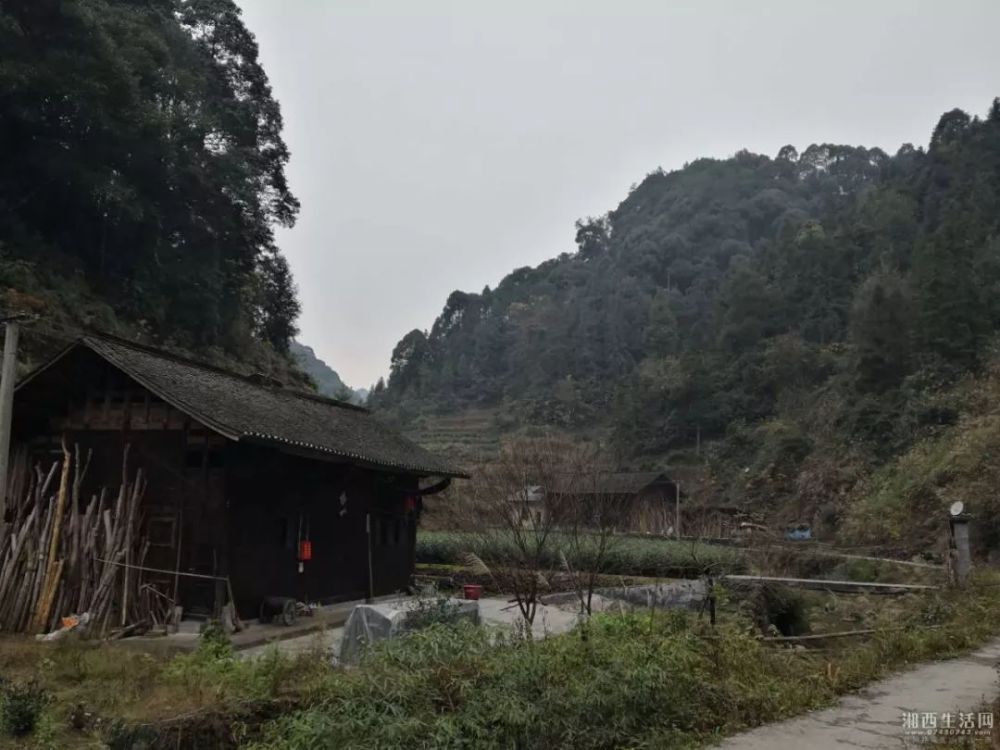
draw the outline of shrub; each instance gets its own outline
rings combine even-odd
[[[434,626],[404,638],[378,644],[366,654],[362,669],[340,675],[322,703],[284,717],[267,726],[256,747],[289,750],[312,747],[429,748],[523,748],[575,747],[579,750],[629,746],[694,746],[724,727],[733,728],[797,708],[810,707],[830,697],[828,690],[802,690],[793,678],[796,666],[794,654],[773,652],[743,632],[728,629],[720,640],[704,640],[688,625],[692,617],[675,613],[594,616],[588,641],[567,635],[540,641],[504,640],[494,645],[488,632],[463,624],[449,628]]]
[[[695,614],[678,611],[596,615],[590,622],[590,637],[585,641],[571,634],[535,641],[499,638],[463,622],[452,628],[434,625],[405,637],[379,643],[366,652],[361,669],[332,674],[304,708],[268,723],[253,748],[281,750],[334,747],[467,749],[572,747],[577,750],[617,747],[698,747],[738,730],[820,706],[902,664],[971,647],[993,633],[1000,606],[993,581],[955,595],[910,602],[920,605],[902,620],[914,626],[900,631],[900,611],[887,608],[876,613],[873,636],[834,653],[777,648],[760,641],[746,617],[720,623],[710,634]],[[791,618],[804,611],[805,598],[776,589],[762,594],[775,614]],[[948,628],[918,627],[929,620]]]
[[[16,737],[21,737],[32,733],[37,725],[40,715],[50,699],[48,692],[32,680],[24,683],[6,683],[0,686],[0,727],[5,735]]]
[[[223,659],[233,656],[233,651],[231,642],[223,627],[216,621],[209,621],[204,626],[199,636],[198,652],[207,659]]]
[[[437,595],[432,598],[425,598],[417,599],[408,609],[405,621],[405,630],[412,631],[423,629],[436,624],[451,625],[456,623],[462,608],[458,603],[443,595]]]
[[[240,702],[269,701],[287,692],[292,692],[304,682],[325,668],[325,662],[314,653],[305,653],[292,658],[275,648],[267,649],[261,657],[252,659],[239,659],[224,632],[210,625],[202,632],[198,646],[193,652],[175,657],[164,668],[162,676],[165,683],[180,687],[202,707]]]
[[[804,595],[787,587],[762,584],[752,586],[743,603],[758,628],[765,634],[771,634],[774,630],[778,634],[786,636],[800,635],[809,631],[808,609]]]

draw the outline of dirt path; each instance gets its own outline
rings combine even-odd
[[[964,657],[922,665],[875,683],[860,692],[843,697],[835,706],[782,722],[765,726],[730,738],[718,746],[727,750],[846,750],[850,748],[899,748],[919,746],[919,737],[907,736],[903,726],[904,714],[911,712],[935,714],[940,725],[946,712],[952,714],[953,725],[958,726],[958,711],[978,713],[984,702],[1000,695],[996,666],[1000,660],[1000,638],[981,649]],[[1000,715],[994,719],[1000,725]]]

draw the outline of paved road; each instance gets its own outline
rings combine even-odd
[[[1000,638],[966,657],[926,664],[875,683],[861,691],[844,697],[833,707],[782,722],[765,726],[730,738],[719,746],[725,750],[845,750],[852,748],[902,748],[919,746],[919,739],[905,735],[903,728],[904,714],[908,712],[933,713],[942,721],[941,714],[951,713],[957,727],[958,711],[978,713],[984,702],[1000,696],[997,668],[1000,659]],[[995,720],[1000,725],[1000,715]]]

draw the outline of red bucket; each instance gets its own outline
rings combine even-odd
[[[482,586],[477,584],[465,584],[463,587],[464,598],[468,600],[479,600],[482,593]]]

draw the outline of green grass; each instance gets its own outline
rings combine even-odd
[[[739,550],[728,547],[691,542],[623,536],[615,539],[599,572],[606,574],[655,577],[683,577],[696,576],[708,569],[718,572],[738,573],[747,570],[746,559]],[[506,542],[502,537],[486,540],[474,533],[443,531],[419,531],[417,538],[416,558],[419,563],[434,564],[461,564],[468,553],[474,552],[488,564],[509,559],[505,551]],[[566,537],[554,533],[548,550],[547,565],[553,569],[561,568],[560,551],[564,552],[576,569],[587,570],[593,568],[594,552],[591,545],[585,545],[580,554],[575,555],[570,552]]]
[[[828,704],[837,697],[907,663],[948,655],[973,647],[992,633],[1000,605],[996,588],[985,588],[966,594],[911,598],[906,608],[875,613],[877,635],[864,642],[846,644],[824,652],[778,648],[761,643],[744,619],[727,617],[714,632],[692,613],[668,612],[597,616],[584,639],[577,632],[536,642],[506,641],[495,645],[484,631],[469,627],[433,628],[371,650],[359,670],[331,679],[315,697],[316,704],[267,724],[254,749],[296,750],[314,747],[349,747],[429,749],[573,747],[577,750],[620,748],[700,747],[722,736]]]
[[[964,590],[901,597],[867,607],[862,597],[843,598],[843,611],[833,611],[830,595],[806,597],[810,607],[826,613],[828,629],[837,630],[852,622],[878,631],[862,640],[836,639],[823,652],[788,649],[765,644],[730,593],[721,599],[719,625],[713,630],[693,612],[665,611],[597,615],[587,629],[540,641],[516,640],[467,625],[430,627],[368,650],[359,669],[338,672],[316,653],[292,659],[275,653],[255,661],[239,661],[223,643],[208,641],[194,654],[161,661],[116,648],[39,644],[23,639],[0,640],[0,674],[13,683],[35,682],[50,696],[32,736],[0,739],[0,747],[36,748],[133,747],[205,747],[295,750],[317,747],[348,747],[462,750],[469,748],[622,748],[699,747],[727,734],[819,707],[905,664],[954,654],[974,647],[995,633],[1000,617],[1000,580],[995,575]],[[70,727],[70,718],[80,705],[99,719],[78,730]]]

